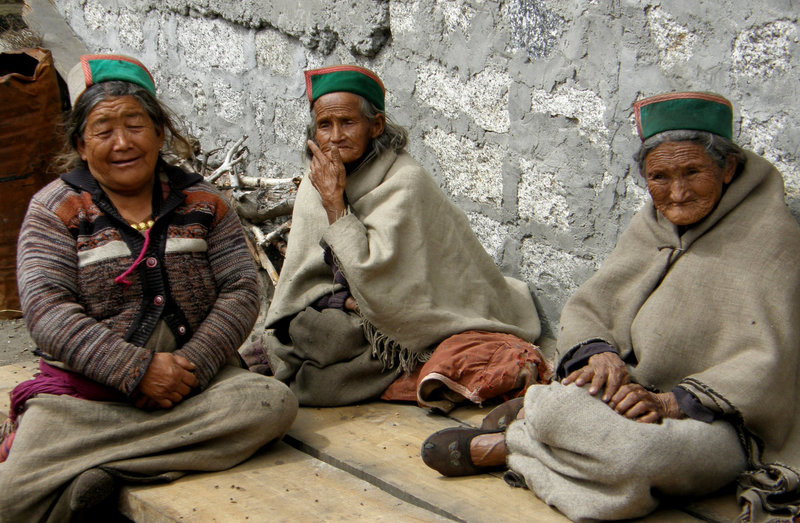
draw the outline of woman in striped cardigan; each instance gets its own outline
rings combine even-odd
[[[0,465],[0,521],[66,520],[113,509],[114,492],[123,481],[169,481],[190,470],[223,470],[246,459],[266,443],[283,435],[295,417],[298,403],[288,388],[275,379],[250,373],[240,367],[237,349],[252,329],[259,307],[257,276],[237,217],[224,198],[198,175],[165,164],[160,152],[166,142],[174,149],[189,146],[156,96],[152,76],[140,62],[120,55],[84,55],[68,79],[75,100],[67,127],[67,173],[34,195],[19,235],[17,274],[24,317],[41,357],[41,374],[13,390],[11,415],[2,434],[6,457]]]

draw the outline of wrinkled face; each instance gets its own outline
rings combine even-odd
[[[125,195],[133,195],[151,188],[159,152],[164,141],[164,133],[162,128],[157,128],[139,102],[133,96],[120,96],[105,100],[97,104],[91,111],[88,116],[82,138],[77,139],[76,147],[81,157],[88,165],[89,171],[106,192]]]
[[[384,132],[384,121],[381,114],[371,122],[361,114],[361,100],[359,96],[348,92],[332,92],[324,95],[317,99],[313,105],[316,129],[314,139],[323,152],[327,154],[332,146],[337,146],[342,160],[345,165],[355,162],[364,155],[371,139],[378,137]]]
[[[676,226],[687,226],[698,222],[710,214],[721,198],[724,184],[730,183],[736,168],[736,162],[731,158],[724,168],[720,168],[708,155],[703,146],[692,142],[664,142],[648,153],[645,159],[645,177],[655,208]]]

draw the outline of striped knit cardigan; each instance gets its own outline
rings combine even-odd
[[[17,271],[20,297],[24,318],[42,357],[58,361],[93,380],[131,395],[149,366],[153,353],[143,347],[162,318],[176,337],[178,348],[175,352],[194,362],[200,387],[204,388],[242,343],[255,322],[259,306],[257,275],[237,216],[222,195],[198,176],[160,162],[153,200],[155,225],[149,230],[149,241],[122,219],[89,172],[81,168],[69,172],[39,191],[31,200],[18,240]],[[140,263],[125,277],[130,284],[114,282],[140,258]]]

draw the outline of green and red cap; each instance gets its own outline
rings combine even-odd
[[[732,140],[733,118],[732,104],[722,96],[711,93],[693,92],[676,92],[663,94],[643,99],[633,104],[638,133],[642,141],[662,132],[670,130],[695,130],[709,132]]]
[[[311,106],[319,97],[332,92],[349,92],[362,96],[381,111],[385,111],[385,89],[381,80],[374,72],[362,67],[351,65],[338,65],[305,71],[306,90]]]
[[[79,96],[89,87],[95,84],[110,81],[125,81],[139,85],[155,96],[155,85],[152,76],[148,70],[139,60],[123,55],[103,54],[95,55],[82,55],[78,64],[73,67],[68,76],[68,84],[71,100],[73,105]]]

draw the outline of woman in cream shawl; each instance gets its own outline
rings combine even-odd
[[[538,337],[541,327],[527,284],[502,275],[471,229],[465,214],[446,197],[428,173],[405,151],[406,133],[385,115],[384,86],[374,72],[349,64],[306,71],[306,83],[311,112],[308,147],[310,170],[298,189],[286,258],[267,317],[269,330],[263,340],[274,375],[288,384],[302,405],[333,406],[373,399],[408,400],[447,411],[461,399],[479,403],[491,397],[520,395],[529,381],[538,381],[546,368],[537,348],[530,343]],[[262,363],[245,354],[250,365]]]
[[[654,510],[662,496],[694,496],[709,493],[737,479],[742,521],[797,516],[800,511],[800,432],[797,428],[800,321],[800,229],[784,203],[783,179],[770,163],[732,144],[732,109],[725,98],[703,93],[673,93],[640,100],[634,107],[643,145],[637,157],[652,199],[635,217],[602,267],[564,306],[558,340],[560,383],[530,388],[519,416],[505,434],[478,435],[469,443],[472,450],[484,438],[496,444],[495,456],[507,453],[508,479],[515,479],[574,520],[635,518]],[[433,435],[427,443],[429,454],[441,454],[446,437]]]

